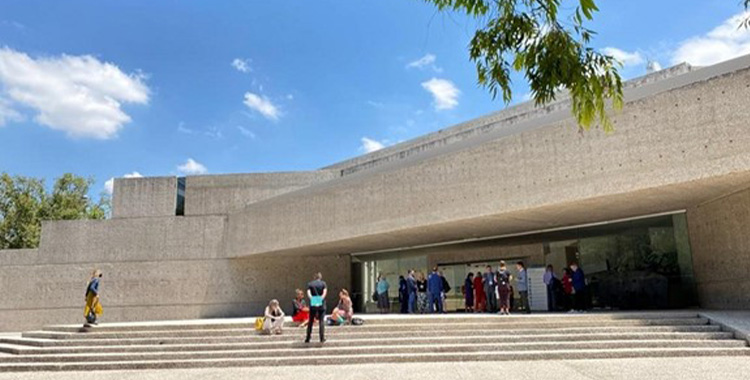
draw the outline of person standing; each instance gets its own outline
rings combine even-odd
[[[490,313],[495,313],[497,310],[496,285],[497,284],[495,274],[492,270],[491,266],[487,264],[486,270],[483,276],[483,281],[484,291],[486,296],[487,302],[486,311]]]
[[[408,289],[407,282],[404,276],[399,276],[399,291],[400,313],[405,315],[408,311]]]
[[[92,274],[87,286],[85,297],[86,302],[84,312],[84,316],[88,324],[97,325],[98,323],[98,319],[102,314],[103,310],[100,301],[100,291],[99,287],[102,276],[102,272],[96,268],[92,273]]]
[[[381,274],[379,277],[376,287],[377,297],[377,306],[381,314],[387,314],[390,310],[390,305],[388,292],[389,290],[389,284],[385,276]]]
[[[465,312],[470,313],[474,313],[474,305],[475,303],[474,298],[473,281],[474,277],[473,273],[469,272],[465,280],[464,286],[465,308]]]
[[[555,287],[556,279],[552,265],[547,265],[545,272],[543,276],[543,282],[545,283],[547,291],[547,303],[548,311],[552,312],[556,311],[557,307]]]
[[[573,293],[572,274],[573,272],[567,267],[563,269],[562,285],[564,297],[564,307],[566,311],[570,312],[574,312],[573,307],[574,306],[573,299]]]
[[[474,298],[475,304],[474,308],[475,312],[484,312],[486,304],[486,297],[484,291],[484,289],[481,272],[477,272],[474,278],[473,283],[473,288],[475,293]]]
[[[529,287],[528,278],[526,270],[525,265],[522,261],[518,261],[516,265],[517,265],[518,274],[517,283],[517,288],[519,293],[520,299],[521,304],[519,309],[523,309],[526,314],[531,312],[529,303],[528,292]]]
[[[325,336],[325,318],[326,310],[325,299],[327,295],[327,288],[326,284],[322,279],[322,274],[318,272],[315,275],[313,281],[309,282],[307,288],[307,294],[310,300],[310,315],[307,327],[306,338],[305,343],[309,343],[311,338],[312,331],[314,320],[317,318],[319,322],[319,332],[320,342],[323,343],[326,341]]]
[[[418,272],[417,289],[417,309],[420,314],[424,314],[427,310],[428,305],[427,290],[427,282],[425,276],[423,272]]]
[[[441,303],[442,301],[442,313],[447,313],[447,293],[451,291],[451,287],[449,283],[445,277],[443,272],[442,271],[438,272],[442,282]]]
[[[443,286],[442,277],[439,275],[437,267],[434,267],[432,273],[428,277],[428,288],[429,310],[430,313],[434,313],[437,309],[438,314],[443,312],[442,305],[441,295],[443,291]]]
[[[418,288],[416,279],[414,275],[415,272],[412,268],[408,273],[406,281],[407,283],[408,308],[407,310],[409,314],[414,314],[416,311],[417,294]]]
[[[584,312],[586,308],[586,290],[585,275],[582,269],[578,265],[578,263],[574,262],[570,264],[570,268],[572,272],[572,284],[573,288],[574,302],[573,309],[578,312]]]
[[[499,300],[499,314],[509,315],[510,306],[511,289],[511,285],[510,285],[512,277],[506,266],[505,261],[501,261],[499,268],[496,274],[498,283],[497,285]]]

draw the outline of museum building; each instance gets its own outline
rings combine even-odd
[[[92,268],[103,270],[104,321],[207,318],[257,315],[272,297],[290,305],[293,294],[319,270],[332,289],[350,288],[359,311],[373,311],[370,295],[377,275],[383,273],[391,282],[391,297],[396,298],[397,278],[411,268],[424,272],[438,265],[453,288],[448,300],[450,310],[462,310],[461,293],[466,274],[490,265],[521,260],[530,266],[532,309],[547,308],[540,269],[551,263],[557,275],[574,260],[586,271],[592,307],[610,309],[662,309],[695,307],[729,309],[750,308],[750,93],[750,55],[707,67],[693,67],[683,64],[625,82],[625,107],[611,115],[616,131],[579,131],[566,96],[542,108],[529,102],[313,171],[115,179],[111,220],[44,221],[39,249],[0,251],[0,331],[14,331],[82,320],[83,290]]]

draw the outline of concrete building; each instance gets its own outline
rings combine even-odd
[[[580,134],[564,97],[542,109],[526,103],[315,171],[301,172],[116,179],[111,220],[44,222],[39,249],[0,251],[0,330],[22,330],[46,324],[81,321],[84,287],[93,267],[103,269],[104,320],[117,321],[243,316],[257,314],[270,298],[290,300],[295,288],[302,287],[314,271],[322,271],[332,289],[351,288],[360,308],[367,308],[375,274],[384,272],[395,289],[397,277],[410,267],[423,271],[435,265],[441,266],[454,289],[451,301],[458,307],[464,275],[501,260],[525,260],[533,269],[551,263],[558,272],[571,261],[579,261],[588,275],[593,306],[621,308],[677,307],[750,308],[750,233],[750,55],[701,69],[683,64],[627,82],[624,109],[612,115],[616,131],[610,135],[597,130]]]

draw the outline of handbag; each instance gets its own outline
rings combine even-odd
[[[258,317],[260,318],[256,318],[254,326],[256,331],[259,331],[263,329],[264,321],[265,323],[265,318],[263,317]]]
[[[379,297],[378,293],[377,292],[376,290],[374,293],[373,291],[372,297],[372,301],[378,301]]]

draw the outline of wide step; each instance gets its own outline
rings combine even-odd
[[[43,330],[24,333],[21,337],[0,337],[0,371],[22,371],[103,370],[337,364],[461,361],[551,360],[614,358],[750,355],[747,343],[693,312],[606,313],[579,315],[542,315],[506,317],[483,315],[423,316],[366,316],[365,326],[327,327],[328,342],[324,345],[303,343],[304,329],[289,327],[280,336],[263,336],[254,331],[251,319],[104,324],[93,328],[77,326],[47,326]]]

